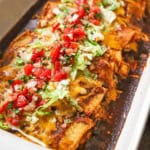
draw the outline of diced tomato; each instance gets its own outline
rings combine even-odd
[[[70,48],[74,49],[78,48],[78,43],[74,42],[64,42],[63,47],[68,48]]]
[[[40,67],[42,68],[35,68],[33,74],[35,76],[37,77],[35,78],[42,80],[46,80],[47,81],[51,79],[51,70],[46,68]]]
[[[75,3],[80,6],[84,4],[84,5],[87,4],[87,0],[75,0]]]
[[[44,80],[49,80],[51,77],[51,70],[49,69],[43,69],[41,76],[42,78],[42,76],[46,79]]]
[[[96,6],[92,6],[90,10],[90,12],[92,12],[96,14],[96,13],[100,13],[101,12],[100,7]]]
[[[73,41],[74,37],[72,31],[72,29],[70,28],[65,28],[64,32],[63,39],[68,42]]]
[[[68,55],[73,53],[75,51],[73,49],[69,48],[65,50],[65,53]]]
[[[63,43],[63,47],[68,48],[69,48],[70,44],[70,42],[67,42],[67,41]]]
[[[42,68],[34,68],[33,73],[33,74],[36,78],[40,79],[41,77]],[[43,79],[42,78],[42,80],[43,80]]]
[[[41,105],[45,104],[45,101],[43,100],[39,100],[38,102],[37,100],[36,107],[43,106]]]
[[[78,47],[78,43],[72,42],[71,42],[69,47],[73,49],[77,49]]]
[[[24,67],[24,71],[26,76],[30,76],[32,74],[33,66],[32,64],[26,64]]]
[[[89,21],[95,25],[100,25],[100,20],[96,19],[93,19]]]
[[[37,88],[40,88],[38,89],[42,88],[45,82],[42,80],[38,80],[37,83]]]
[[[17,93],[17,97],[13,99],[16,101],[19,95],[23,95],[26,99],[28,103],[29,100],[29,103],[32,99],[31,89],[28,89],[26,86],[21,92],[20,91],[18,95]]]
[[[73,38],[73,33],[64,33],[63,38],[64,40],[69,42],[72,41],[73,41],[74,37]]]
[[[56,47],[55,46],[52,50],[51,48],[51,54],[50,55],[53,63],[57,60],[58,60],[60,56],[60,52],[61,48],[60,44],[57,44]]]
[[[64,40],[68,42],[80,40],[84,38],[86,34],[85,35],[85,31],[81,28],[69,29],[71,28],[66,28],[64,32],[64,37],[63,35]]]
[[[31,93],[27,95],[27,99],[30,103],[32,101],[33,93],[34,95],[35,91],[31,92],[29,89],[29,93]]]
[[[76,52],[78,47],[78,43],[74,42],[65,42],[64,45],[65,49],[66,47],[65,53],[68,54],[75,53]]]
[[[42,58],[40,57],[44,57],[44,50],[41,50],[37,52],[33,52],[31,59],[32,61],[37,62]]]
[[[94,18],[95,14],[94,12],[89,12],[88,17],[90,19],[94,19],[95,17]]]
[[[21,93],[22,94],[26,96],[28,93],[28,89],[26,88],[24,88]]]
[[[79,10],[70,15],[66,17],[66,21],[68,21],[73,24],[76,24],[80,22],[80,18],[81,19],[84,17],[85,13],[85,12],[84,8],[79,8]]]
[[[54,72],[56,72],[60,70],[61,69],[61,65],[59,61],[56,61],[54,64]]]
[[[80,8],[77,12],[78,16],[79,14],[80,19],[84,17],[85,13],[85,9],[84,8]]]
[[[24,95],[21,94],[20,93],[14,103],[14,107],[18,108],[26,106],[28,104],[28,100],[27,99]]]
[[[20,80],[15,80],[12,82],[12,86],[17,85],[19,85],[23,82]]]
[[[68,76],[68,75],[64,70],[60,70],[60,71],[55,73],[54,76],[54,81],[57,82],[58,82],[67,78]]]
[[[54,24],[52,28],[52,32],[55,32],[58,28],[59,30],[60,23],[55,23],[57,24]]]
[[[16,85],[21,85],[22,83],[22,81],[20,80],[15,80],[12,82],[12,86],[14,93],[16,91],[15,88]]]
[[[67,78],[68,77],[67,73],[63,70],[62,70],[60,62],[56,61],[58,62],[55,62],[54,67],[54,74],[53,78],[54,76],[54,81],[56,81],[57,82]]]
[[[0,109],[0,113],[2,113],[7,109],[9,102],[7,102],[1,106]]]
[[[77,52],[77,49],[73,49],[69,48],[65,50],[65,52],[68,56],[69,55]]]
[[[19,119],[20,121],[19,116],[14,116],[16,117],[8,117],[6,120],[6,121],[14,126],[18,126],[19,124]]]
[[[8,96],[10,100],[8,101],[12,101],[13,99],[13,101],[17,99],[18,93],[14,93],[16,92],[13,93],[8,95]]]
[[[93,6],[93,8],[92,6],[88,15],[89,19],[96,19],[96,14],[99,14],[100,12],[100,8],[96,6]]]
[[[35,92],[34,88],[29,88],[28,91],[30,94],[34,94]],[[31,98],[29,94],[29,100]],[[27,97],[28,97],[28,96],[27,95]]]
[[[74,39],[76,40],[80,40],[84,38],[85,36],[85,31],[83,29],[79,28],[75,28],[73,31]]]

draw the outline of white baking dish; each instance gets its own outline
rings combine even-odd
[[[142,75],[136,92],[129,112],[119,138],[116,146],[115,150],[136,150],[140,141],[148,116],[150,108],[150,57],[147,62],[147,65],[144,70],[143,75]]]
[[[12,134],[2,130],[0,130],[0,150],[47,150],[47,149],[42,147],[35,144],[22,139]]]

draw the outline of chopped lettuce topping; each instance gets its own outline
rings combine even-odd
[[[84,74],[86,78],[90,78],[95,79],[97,78],[97,74],[95,74],[91,73],[88,69],[85,69],[83,73]]]
[[[6,130],[10,129],[9,128],[9,126],[5,123],[1,121],[0,122],[0,128]]]
[[[75,1],[73,0],[61,0],[62,3],[73,3]]]
[[[120,7],[120,3],[116,0],[103,0],[103,5],[106,6],[108,5],[107,9],[110,10],[115,10]]]
[[[100,56],[102,56],[106,51],[107,50],[105,46],[99,44],[99,43],[92,41],[88,40],[90,41],[86,40],[85,42],[84,40],[84,45],[80,45],[80,50],[76,53],[75,57],[75,61],[72,72],[71,73],[71,77],[73,81],[76,77],[78,70],[84,71],[87,67],[87,66],[91,64],[91,60],[95,57]]]
[[[75,56],[75,68],[79,70],[83,70],[82,71],[88,66],[86,65],[90,65],[90,63],[88,59],[86,58],[84,54],[79,51],[78,51]]]
[[[36,29],[33,31],[37,33],[40,34],[38,33],[42,34],[46,32],[47,32],[47,28],[38,28],[40,29]]]
[[[69,14],[70,10],[65,4],[59,4],[59,7],[54,9],[53,12],[55,14],[56,14],[57,21],[59,22],[62,28],[64,28],[64,24],[63,26],[64,22],[64,20],[67,15]]]
[[[68,86],[70,81],[69,79],[67,80],[63,80],[59,82],[56,89],[55,90],[51,90],[47,88],[45,91],[40,92],[41,95],[43,99],[49,99],[48,102],[41,107],[39,108],[43,110],[47,108],[57,101],[60,100],[61,100],[68,96],[69,92]]]
[[[98,44],[97,42],[91,41],[85,41],[85,50],[92,53],[93,57],[100,56],[102,56],[106,51],[106,47],[103,45]]]
[[[86,69],[87,66],[91,64],[89,60],[88,59],[88,55],[91,56],[90,54],[86,55],[85,54],[80,52],[81,51],[78,51],[75,56],[75,61],[72,72],[71,73],[71,77],[73,81],[76,77],[78,70],[84,71],[82,70]]]
[[[24,65],[24,62],[22,58],[18,57],[16,57],[16,59],[15,63],[17,66],[21,66]]]
[[[51,111],[47,112],[49,111],[43,111],[42,109],[38,109],[36,112],[36,115],[41,116],[51,115],[53,113]]]
[[[30,49],[32,50],[36,48],[44,48],[46,46],[40,41],[42,40],[37,39],[35,40],[33,40],[35,41],[30,44]]]
[[[79,111],[82,111],[82,109],[78,103],[78,101],[73,99],[70,97],[69,98],[68,96],[67,101]]]
[[[104,6],[101,6],[101,10],[103,18],[107,23],[111,24],[116,18],[116,14],[112,11],[108,9],[103,7]]]
[[[88,28],[87,33],[88,39],[94,41],[99,41],[104,39],[104,37],[102,33],[100,32],[99,28]]]

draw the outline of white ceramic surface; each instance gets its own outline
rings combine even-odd
[[[140,142],[141,136],[143,132],[148,116],[150,109],[150,59],[149,57],[147,64],[147,65],[144,70],[143,75],[142,75],[136,92],[129,112],[125,123],[120,136],[117,143],[115,150],[137,150],[139,142]]]
[[[12,134],[2,130],[0,130],[0,150],[48,150],[45,148],[41,147],[36,144],[29,142],[18,137]]]

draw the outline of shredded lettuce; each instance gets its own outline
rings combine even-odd
[[[104,36],[101,32],[101,30],[103,30],[105,26],[104,23],[101,22],[101,25],[95,25],[91,23],[86,20],[81,20],[84,25],[87,35],[88,39],[94,41],[100,41],[104,40]]]
[[[93,57],[100,56],[102,56],[106,51],[106,47],[103,45],[98,44],[97,42],[91,41],[85,41],[85,46],[86,50],[90,52],[91,51],[93,55]]]
[[[92,78],[93,79],[97,79],[97,74],[92,73],[87,69],[89,68],[86,68],[83,73],[87,79]]]
[[[47,112],[49,111],[44,111],[40,109],[39,108],[36,112],[36,115],[41,116],[51,115],[53,113],[51,111]]]
[[[47,28],[37,28],[39,29],[35,29],[34,32],[37,33],[42,34],[46,32],[47,32]]]
[[[116,19],[116,15],[113,11],[103,7],[104,6],[101,6],[101,10],[103,18],[106,22],[110,24]]]
[[[73,3],[75,1],[73,0],[61,0],[62,3]]]
[[[35,40],[35,41],[30,44],[30,46],[31,50],[35,48],[44,48],[46,46],[38,39]]]
[[[24,62],[22,58],[18,57],[16,57],[15,63],[17,66],[21,66],[24,65]]]
[[[0,122],[0,128],[6,130],[10,129],[9,128],[9,126],[5,123],[1,121]]]
[[[100,31],[104,29],[104,24],[102,22],[100,26],[99,24],[98,26],[93,24],[90,22],[86,20],[81,20],[81,21],[84,25],[87,30],[87,28],[90,29],[88,27],[92,28],[91,27],[96,31]]]
[[[79,69],[77,70],[82,70],[83,71],[87,66],[88,64],[89,66],[89,61],[86,59],[84,54],[79,51],[78,51],[75,56],[75,68]]]
[[[116,0],[103,0],[103,4],[104,6],[109,5],[107,8],[109,10],[115,10],[120,7],[120,3]]]
[[[65,15],[69,14],[69,8],[64,4],[60,4],[59,7],[60,11],[64,13]],[[65,0],[63,1],[70,2],[71,2],[71,0]]]
[[[79,105],[77,100],[75,100],[70,97],[69,98],[68,96],[67,101],[79,111],[81,112],[82,110],[81,106]]]
[[[75,80],[76,77],[78,72],[77,68],[74,67],[70,75],[72,80]]]
[[[88,66],[91,64],[91,60],[95,57],[102,56],[106,51],[107,50],[105,46],[104,45],[100,45],[100,44],[94,41],[86,40],[85,42],[84,40],[84,45],[80,45],[78,52],[76,54],[74,60],[75,58],[75,60],[72,72],[71,73],[71,78],[73,81],[76,77],[78,72],[78,70],[84,71],[87,67]]]
[[[68,15],[70,11],[68,7],[64,4],[61,4],[60,3],[59,8],[53,10],[53,11],[56,15],[57,21],[62,25],[64,21],[64,18]]]
[[[78,70],[81,70],[82,71],[86,69],[88,65],[90,65],[91,64],[88,58],[88,57],[92,55],[88,54],[81,53],[81,51],[78,51],[75,56],[75,63],[73,67],[73,69],[71,73],[71,77],[73,81],[76,77]]]
[[[93,41],[97,41],[105,39],[104,38],[103,34],[100,32],[99,28],[88,28],[87,33],[88,39]]]
[[[70,81],[69,79],[67,80],[63,80],[59,82],[56,89],[51,91],[48,89],[47,89],[44,91],[40,92],[41,95],[43,99],[48,99],[48,102],[41,107],[40,109],[44,110],[45,109],[52,105],[54,103],[59,100],[61,100],[68,96],[69,92],[68,86]]]

